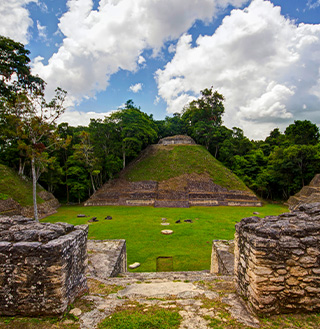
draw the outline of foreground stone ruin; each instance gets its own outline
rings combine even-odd
[[[104,279],[115,277],[120,274],[127,272],[127,260],[126,245],[126,241],[122,239],[116,240],[88,240],[87,246],[88,256],[88,270],[93,277],[98,277]]]
[[[320,311],[320,203],[300,205],[297,210],[291,213],[286,213],[279,216],[269,216],[263,219],[256,217],[246,218],[236,225],[235,246],[235,275],[237,292],[247,299],[253,311],[259,314],[273,314],[312,311]]]
[[[214,240],[212,247],[211,260],[211,264],[210,273],[217,275],[234,275],[234,240]]]
[[[67,307],[78,295],[87,290],[87,282],[85,274],[87,263],[87,240],[88,226],[84,225],[76,226],[64,223],[39,223],[21,216],[7,217],[1,216],[0,221],[0,315],[14,315],[18,314],[27,316],[60,314],[66,311]]]

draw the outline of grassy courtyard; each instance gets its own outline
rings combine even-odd
[[[127,244],[127,250],[128,264],[138,261],[142,265],[134,271],[146,272],[151,271],[156,271],[156,257],[173,257],[173,271],[185,271],[208,270],[210,266],[212,240],[219,239],[233,239],[235,228],[235,224],[245,217],[253,216],[253,212],[260,212],[259,217],[270,215],[276,215],[288,211],[286,207],[279,205],[273,205],[269,204],[262,207],[207,207],[173,208],[133,207],[110,206],[96,207],[71,206],[59,208],[57,213],[42,220],[53,223],[61,221],[70,223],[74,225],[87,224],[90,217],[96,217],[100,221],[93,223],[89,223],[89,239],[125,239]],[[164,235],[160,232],[165,229],[169,229],[175,232],[171,235]],[[161,226],[162,218],[166,218],[169,226]],[[77,214],[86,214],[87,218],[77,218]],[[105,220],[106,216],[111,216],[113,220]],[[186,219],[191,219],[192,223],[183,222]],[[182,223],[174,223],[180,219]]]

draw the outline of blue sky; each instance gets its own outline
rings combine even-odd
[[[47,83],[48,98],[58,85],[68,91],[67,111],[62,119],[73,125],[87,125],[90,118],[101,118],[123,105],[129,98],[144,111],[158,119],[182,110],[185,105],[199,95],[200,90],[212,86],[226,97],[224,123],[227,127],[240,126],[248,137],[258,139],[266,137],[274,127],[282,129],[295,120],[309,120],[320,125],[320,0],[251,0],[79,0],[11,0],[0,3],[1,34],[22,42],[31,52],[33,74],[39,74]]]

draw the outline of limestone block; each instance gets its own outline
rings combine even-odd
[[[291,213],[286,213],[279,216],[271,216],[261,219],[254,217],[244,218],[241,222],[236,224],[235,247],[235,272],[237,292],[247,298],[253,310],[260,314],[274,314],[286,312],[320,311],[320,302],[318,297],[320,293],[320,264],[319,260],[320,250],[320,203],[312,205],[300,206],[298,210]]]
[[[210,273],[228,275],[234,275],[234,241],[232,240],[228,241],[226,240],[214,240],[212,247],[211,260],[211,264]],[[241,257],[239,262],[243,261]]]
[[[30,219],[25,219],[21,217],[0,217],[0,221],[8,226],[10,232],[15,232],[11,236],[11,241],[0,242],[0,271],[1,275],[0,296],[0,315],[49,315],[63,313],[75,297],[87,289],[85,272],[86,266],[86,246],[88,230],[87,226],[77,226],[61,223],[52,224],[48,223],[37,223]]]

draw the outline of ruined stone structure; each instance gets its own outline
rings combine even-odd
[[[288,201],[289,209],[292,210],[296,209],[301,205],[306,203],[307,204],[309,203],[320,202],[320,174],[317,174],[312,180],[308,186],[304,186],[298,193],[293,196],[290,197]]]
[[[183,185],[180,189],[178,179],[177,184],[173,184],[174,188],[167,186],[166,182],[147,181],[133,182],[129,182],[122,179],[116,179],[106,184],[89,199],[85,202],[85,206],[114,205],[141,206],[168,207],[177,207],[204,206],[261,206],[261,202],[257,198],[251,191],[229,190],[213,183],[212,179],[204,175],[202,176],[194,174],[190,174],[179,178],[183,181]]]
[[[13,217],[1,217],[0,219],[0,315],[14,315],[18,314],[30,316],[60,314],[66,311],[68,304],[72,303],[75,297],[87,290],[87,283],[85,273],[87,262],[87,254],[86,250],[88,225],[75,226],[64,223],[37,223],[30,219],[19,216]]]
[[[320,203],[300,205],[297,210],[291,213],[286,213],[279,216],[269,216],[262,219],[255,217],[244,218],[240,223],[236,224],[235,247],[235,272],[237,292],[247,299],[253,310],[259,314],[270,314],[312,311],[320,311]]]
[[[160,145],[172,145],[181,144],[194,145],[196,144],[194,140],[190,137],[186,135],[174,135],[176,136],[172,136],[161,139],[160,140],[158,143]]]
[[[210,273],[218,275],[234,275],[234,240],[214,240],[212,245],[211,264]]]
[[[88,240],[87,248],[88,252],[88,257],[89,261],[88,263],[89,271],[93,276],[105,279],[117,276],[118,274],[127,272],[127,262],[126,245],[126,241],[121,239],[116,240]]]
[[[215,183],[208,173],[183,173],[179,176],[174,177],[164,181],[144,180],[146,181],[130,181],[125,178],[125,172],[128,171],[138,163],[148,157],[150,154],[158,152],[159,150],[169,152],[177,145],[182,144],[190,145],[190,149],[196,145],[191,137],[178,135],[161,139],[158,145],[151,145],[131,164],[121,173],[119,178],[110,181],[104,185],[85,202],[84,206],[113,205],[144,206],[165,207],[215,206],[261,206],[261,203],[253,192],[248,189],[244,190],[240,190],[228,189]],[[167,163],[170,165],[179,167],[179,163]],[[234,175],[226,169],[225,175]],[[205,163],[206,159],[198,159]],[[208,158],[212,156],[208,152]],[[163,168],[159,167],[160,172]]]
[[[23,207],[17,202],[11,198],[5,200],[0,200],[0,212],[2,215],[9,216],[21,215],[27,217],[33,217],[33,206],[27,206]],[[55,198],[53,194],[44,190],[40,192],[39,191],[38,196],[44,200],[44,202],[38,205],[38,214],[39,218],[43,218],[52,214],[56,212],[56,210],[60,205],[59,201]]]

